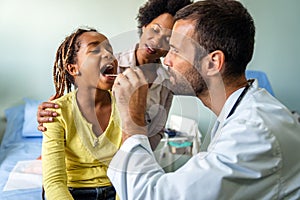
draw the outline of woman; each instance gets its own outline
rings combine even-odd
[[[169,77],[167,70],[161,64],[160,58],[165,56],[169,49],[169,39],[174,22],[173,17],[178,10],[193,2],[189,0],[150,0],[140,7],[137,17],[140,37],[140,42],[131,49],[127,51],[116,54],[116,57],[119,63],[118,73],[122,72],[129,67],[140,67],[144,73],[149,83],[149,94],[147,97],[147,108],[146,117],[148,125],[148,133],[151,146],[154,151],[164,134],[164,128],[172,101],[173,96],[169,89],[168,90]],[[38,128],[41,132],[45,130],[41,123],[50,122],[58,115],[54,112],[44,110],[47,108],[56,108],[55,104],[44,102],[39,107],[37,115],[37,119],[40,124]]]
[[[119,65],[119,73],[130,67],[139,67],[143,72],[149,83],[149,87],[147,99],[147,105],[146,118],[148,125],[148,135],[152,149],[155,149],[164,134],[164,128],[172,101],[173,96],[168,86],[169,84],[169,75],[167,70],[162,65],[161,58],[165,56],[169,49],[169,39],[171,35],[171,31],[174,24],[174,16],[177,11],[187,5],[193,3],[189,0],[150,0],[140,7],[137,17],[138,25],[138,29],[140,37],[140,42],[127,51],[116,54]]]
[[[106,174],[108,165],[121,143],[121,131],[119,125],[118,115],[115,109],[115,103],[109,90],[111,89],[115,78],[105,74],[116,74],[117,70],[117,65],[113,53],[112,48],[106,37],[93,29],[79,29],[67,37],[57,50],[53,73],[56,91],[54,103],[61,107],[55,110],[59,115],[55,118],[54,122],[45,124],[47,131],[44,132],[42,151],[43,175],[43,183],[47,199],[49,200],[54,199],[115,199],[116,193]],[[65,86],[69,93],[64,96]],[[76,89],[71,91],[72,84]]]

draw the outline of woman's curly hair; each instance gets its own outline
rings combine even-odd
[[[191,0],[148,0],[145,4],[140,7],[139,10],[138,14],[136,18],[138,22],[139,35],[141,36],[142,32],[142,27],[148,25],[154,19],[162,14],[167,13],[171,14],[173,17],[177,11],[184,7],[194,2]]]

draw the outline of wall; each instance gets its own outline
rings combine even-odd
[[[128,44],[133,44],[136,39],[136,23],[135,19],[138,8],[146,0],[91,0],[87,1],[81,0],[74,1],[68,0],[29,0],[25,1],[15,0],[0,0],[0,86],[0,114],[2,118],[4,109],[21,102],[23,97],[27,97],[46,100],[54,91],[52,80],[52,67],[56,50],[58,46],[65,36],[81,25],[88,25],[96,28],[108,36],[112,42],[115,52],[124,48],[124,41]],[[265,71],[268,75],[276,96],[291,109],[300,111],[300,102],[299,82],[300,68],[297,62],[300,46],[299,42],[300,28],[299,24],[300,14],[297,10],[300,6],[300,1],[296,0],[241,0],[248,8],[254,18],[257,29],[255,51],[253,59],[249,65],[249,69],[259,69]],[[200,101],[194,98],[182,97],[176,97],[172,106],[171,113],[179,114],[199,121],[200,128],[205,135],[214,118],[213,114],[204,107]]]
[[[300,6],[300,1],[296,0],[288,0],[284,1],[280,0],[241,0],[253,17],[256,27],[256,42],[254,56],[249,66],[250,69],[257,69],[265,71],[269,78],[276,97],[290,109],[300,112],[300,94],[299,83],[300,67],[297,59],[300,53],[300,41],[299,37],[300,33],[300,28],[299,24],[300,18],[300,14],[299,10]]]
[[[116,41],[120,41],[119,34],[127,35],[130,31],[130,37],[127,42],[131,44],[138,38],[136,32],[136,22],[135,18],[138,11],[138,7],[145,1],[141,0],[128,0],[124,1],[112,0],[108,1],[104,0],[92,0],[88,1],[80,0],[75,1],[69,0],[53,0],[49,1],[31,0],[24,1],[16,0],[1,0],[0,3],[0,67],[1,71],[0,86],[0,92],[1,96],[0,105],[0,115],[3,116],[3,109],[20,102],[23,97],[27,97],[39,99],[47,99],[54,91],[52,76],[52,68],[56,50],[65,37],[79,26],[87,25],[96,28],[101,32]]]
[[[297,59],[300,54],[300,41],[299,37],[300,33],[300,28],[299,24],[300,18],[300,11],[299,13],[300,4],[300,0],[288,0],[284,1],[280,0],[240,0],[247,8],[254,19],[256,27],[256,39],[254,55],[252,60],[249,64],[248,69],[262,70],[267,73],[269,79],[276,97],[290,109],[300,112],[300,91],[299,87],[300,73],[300,67]],[[177,114],[197,120],[203,135],[212,127],[215,117],[200,101],[194,98],[183,97],[179,96],[174,99],[171,109],[171,113]]]
[[[22,98],[27,97],[35,99],[47,100],[54,92],[54,88],[52,78],[52,68],[56,50],[65,37],[75,30],[79,26],[90,26],[95,28],[106,35],[111,40],[116,51],[126,47],[135,43],[138,39],[136,27],[137,25],[135,18],[139,8],[146,0],[88,0],[90,1],[78,0],[74,1],[70,0],[29,0],[25,1],[19,0],[0,0],[0,105],[0,142],[4,128],[4,109],[23,102]]]

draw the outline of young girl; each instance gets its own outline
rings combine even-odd
[[[67,37],[57,50],[53,74],[56,93],[54,102],[61,107],[55,110],[59,114],[55,119],[53,123],[44,124],[48,130],[44,132],[42,153],[43,171],[43,183],[47,200],[55,199],[115,199],[116,193],[106,174],[108,165],[121,143],[121,131],[119,125],[118,115],[115,108],[115,103],[110,92],[115,78],[106,74],[116,74],[117,66],[110,43],[105,36],[92,29],[79,29]],[[75,91],[71,91],[72,83],[76,87]],[[64,96],[65,86],[69,93]]]
[[[172,101],[173,96],[171,92],[168,88],[169,80],[169,75],[166,69],[162,65],[160,58],[165,56],[169,49],[169,39],[171,34],[171,30],[174,24],[174,14],[180,9],[192,3],[192,0],[148,0],[140,7],[137,15],[138,29],[140,36],[140,42],[132,47],[134,48],[115,54],[119,64],[118,71],[123,72],[126,68],[133,67],[133,68],[138,67],[143,71],[149,83],[149,87],[147,99],[147,105],[146,118],[148,126],[148,135],[151,146],[153,150],[156,148],[160,140],[164,134],[164,128]],[[37,121],[40,123],[38,128],[41,132],[47,130],[42,124],[50,122],[58,115],[54,112],[45,110],[47,108],[54,108],[55,105],[48,102],[44,102],[39,107],[37,115]]]

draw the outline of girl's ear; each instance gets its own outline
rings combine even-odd
[[[223,70],[225,60],[225,56],[223,52],[219,50],[217,50],[212,52],[209,54],[209,58],[208,72],[209,75],[214,75],[218,73],[221,73],[222,68]]]
[[[68,64],[67,67],[67,71],[68,71],[70,75],[75,76],[79,75],[79,70],[77,65],[75,64]]]

